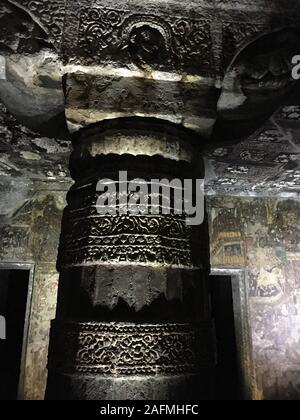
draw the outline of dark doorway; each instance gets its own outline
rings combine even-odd
[[[18,390],[20,379],[23,344],[27,302],[30,271],[24,270],[13,270],[0,269],[0,315],[5,318],[6,324],[6,340],[0,340],[0,400],[18,400]]]
[[[215,326],[217,361],[216,367],[215,396],[215,400],[241,400],[241,395],[239,382],[238,363],[238,357],[236,341],[233,300],[232,279],[230,276],[211,276],[211,283],[212,314]]]

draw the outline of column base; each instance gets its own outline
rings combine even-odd
[[[133,400],[150,400],[161,401],[166,400],[170,401],[181,400],[208,400],[212,399],[212,370],[204,369],[197,374],[189,374],[172,376],[148,377],[140,377],[136,376],[128,377],[105,377],[81,375],[60,374],[50,375],[48,382],[48,388],[46,398],[48,400],[96,400],[100,401]]]

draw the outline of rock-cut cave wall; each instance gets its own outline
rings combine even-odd
[[[298,201],[276,198],[248,198],[210,197],[208,203],[211,225],[211,251],[213,268],[230,269],[234,268],[244,270],[246,274],[246,290],[250,311],[250,336],[247,345],[253,350],[254,376],[249,368],[247,373],[252,386],[252,399],[300,399],[299,383],[300,379],[299,359],[300,355],[300,333],[299,329],[300,313],[300,207]],[[1,240],[0,251],[0,262],[15,262],[35,261],[34,284],[26,355],[24,399],[43,399],[47,374],[46,368],[50,321],[55,315],[58,276],[55,266],[60,230],[60,222],[65,200],[66,191],[51,188],[37,191],[11,219],[0,223]]]

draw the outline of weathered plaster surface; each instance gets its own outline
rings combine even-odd
[[[50,322],[55,316],[57,293],[58,274],[56,270],[57,248],[59,239],[62,210],[65,205],[65,198],[66,192],[53,185],[48,190],[36,190],[31,197],[27,197],[26,203],[20,208],[15,213],[10,219],[0,219],[0,262],[34,262],[35,266],[32,303],[30,313],[28,343],[26,353],[24,399],[43,400],[46,383],[47,373],[46,366],[47,362]]]

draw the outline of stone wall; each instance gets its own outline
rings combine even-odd
[[[300,399],[300,369],[299,365],[300,355],[300,201],[293,200],[269,198],[226,198],[216,197],[209,200],[211,227],[211,250],[213,267],[226,268],[238,268],[245,269],[248,290],[250,313],[250,321],[252,342],[248,343],[253,349],[253,357],[255,372],[252,395],[256,399]]]

